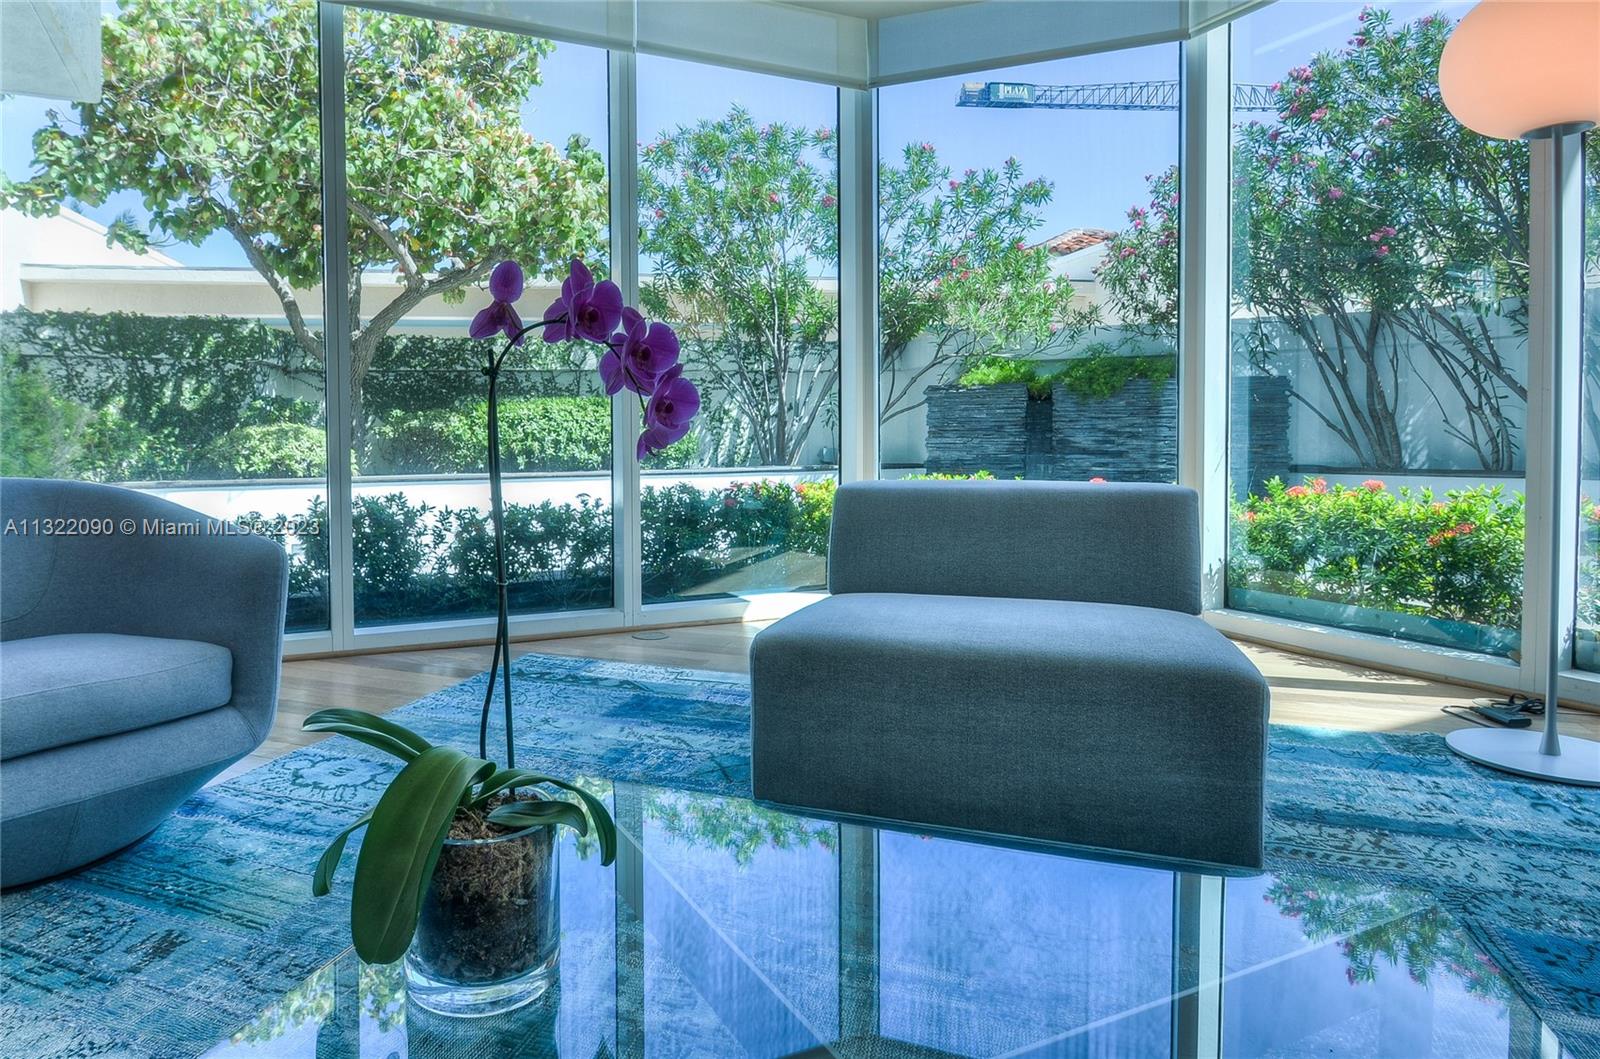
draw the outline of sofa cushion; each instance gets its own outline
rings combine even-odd
[[[1196,616],[1159,608],[1049,600],[852,592],[824,599],[761,632],[752,648],[754,793],[760,799],[830,811],[1050,840],[1173,858],[1249,866],[1260,864],[1268,689],[1263,677],[1234,645]]]
[[[206,642],[111,634],[62,634],[0,642],[0,758],[8,759],[43,750],[139,729],[221,707],[231,699],[232,659],[228,648]]]

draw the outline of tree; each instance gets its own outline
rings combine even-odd
[[[725,462],[796,463],[811,427],[831,412],[839,368],[836,297],[816,278],[835,269],[839,255],[834,130],[758,123],[737,106],[727,116],[669,130],[642,148],[640,172],[641,250],[652,259],[645,303],[652,314],[683,324],[681,336],[722,422],[712,421],[716,457]],[[1001,352],[1024,356],[1083,323],[1085,315],[1070,308],[1071,287],[1051,278],[1047,249],[1026,242],[1052,192],[1047,181],[1024,178],[1017,160],[953,179],[930,143],[906,147],[901,165],[880,165],[880,324],[884,422],[922,405],[924,390],[974,359]],[[923,335],[928,340],[927,362],[911,362],[912,343]]]
[[[73,200],[99,205],[119,191],[141,194],[148,217],[126,214],[110,226],[110,241],[139,251],[154,243],[198,243],[219,232],[232,239],[277,296],[294,337],[308,358],[320,363],[323,343],[306,323],[302,294],[322,280],[316,0],[124,0],[102,25],[105,86],[100,101],[79,105],[72,117],[55,110],[33,139],[36,173],[25,181],[0,183],[0,205],[44,216]],[[352,397],[358,438],[363,432],[362,385],[381,340],[407,313],[431,297],[459,298],[502,257],[517,257],[530,272],[548,274],[569,256],[598,250],[608,194],[602,159],[581,137],[571,137],[563,153],[521,131],[520,108],[541,81],[540,60],[554,48],[548,41],[349,7],[345,11]],[[377,268],[400,278],[399,294],[382,306],[364,309],[364,274]]]
[[[1361,466],[1404,470],[1410,462],[1399,419],[1406,385],[1426,386],[1449,431],[1471,450],[1485,470],[1507,472],[1519,465],[1513,432],[1527,387],[1512,368],[1509,348],[1526,334],[1521,316],[1527,292],[1528,171],[1526,145],[1478,137],[1455,122],[1439,98],[1436,69],[1452,23],[1435,15],[1396,28],[1386,11],[1363,10],[1348,47],[1319,54],[1275,85],[1278,119],[1235,126],[1233,266],[1235,307],[1247,317],[1247,350],[1254,366],[1268,371],[1287,336],[1305,348],[1325,399],[1299,384],[1291,395],[1343,443]],[[1171,170],[1153,179],[1150,207],[1129,210],[1130,225],[1114,240],[1100,278],[1118,312],[1176,330],[1178,176]]]
[[[946,381],[957,370],[985,357],[1002,354],[1026,359],[1053,342],[1065,342],[1093,321],[1091,311],[1072,308],[1072,286],[1052,276],[1048,248],[1027,242],[1040,223],[1040,210],[1052,197],[1052,186],[1041,178],[1026,178],[1016,157],[1007,158],[999,168],[967,169],[959,180],[939,161],[934,144],[924,142],[904,147],[900,165],[879,165],[880,231],[879,295],[881,423],[925,405],[926,387]],[[928,342],[926,364],[914,364],[912,343],[922,337]]]
[[[650,315],[681,324],[680,336],[712,413],[702,431],[722,435],[716,444],[719,463],[749,458],[760,464],[794,464],[812,426],[828,411],[838,379],[836,300],[813,276],[836,265],[838,254],[837,191],[832,132],[778,124],[758,126],[748,112],[736,106],[726,117],[677,127],[642,147],[639,172],[642,253],[654,259],[642,298]]]

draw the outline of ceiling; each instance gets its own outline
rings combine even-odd
[[[777,0],[787,6],[810,9],[836,15],[851,16],[871,21],[907,14],[911,14],[981,2],[981,0]]]

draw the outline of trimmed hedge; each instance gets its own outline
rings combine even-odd
[[[1230,585],[1408,614],[1515,629],[1521,619],[1524,518],[1523,496],[1487,486],[1449,491],[1440,499],[1431,490],[1389,489],[1377,478],[1352,488],[1312,477],[1293,487],[1273,478],[1263,494],[1234,505],[1228,577]]]
[[[706,593],[710,580],[763,563],[772,568],[773,587],[816,587],[788,562],[797,557],[825,558],[835,485],[832,480],[796,483],[759,480],[707,491],[687,482],[644,489],[642,502],[645,599],[662,600]],[[493,544],[487,512],[474,508],[435,508],[398,493],[356,498],[352,523],[356,613],[363,624],[492,613],[495,603],[492,574]],[[572,503],[508,504],[506,510],[508,579],[513,610],[521,612],[610,606],[612,598],[612,527],[610,506],[585,496]],[[291,551],[289,628],[326,627],[328,556],[325,533],[286,543]],[[313,500],[305,519],[325,528],[327,509],[321,498]],[[246,519],[266,523],[253,513]]]
[[[503,468],[508,472],[599,471],[611,465],[611,404],[609,398],[556,396],[502,399],[499,410]],[[388,474],[423,473],[471,473],[484,471],[487,442],[487,400],[480,400],[465,408],[394,413],[376,425],[369,439],[369,473]],[[696,442],[691,434],[660,454],[666,467],[683,467],[695,459]]]

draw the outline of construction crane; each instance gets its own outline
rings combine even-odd
[[[1014,82],[966,82],[960,89],[957,105],[974,107],[1141,111],[1177,111],[1179,104],[1179,82],[1171,80],[1077,85],[1042,85]],[[1242,111],[1277,111],[1276,92],[1270,85],[1241,83],[1233,85],[1233,108]]]

